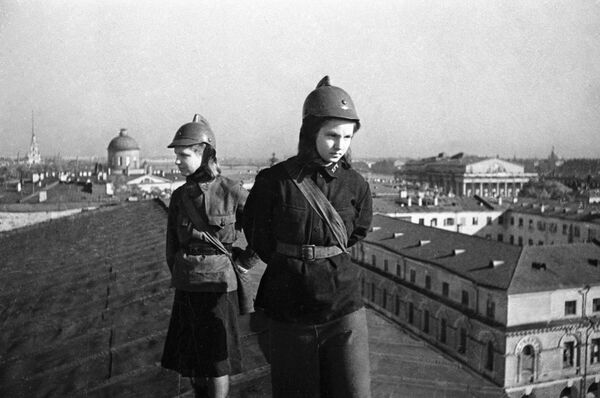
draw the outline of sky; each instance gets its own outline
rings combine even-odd
[[[108,143],[125,127],[141,148],[141,157],[172,157],[172,151],[166,148],[178,128],[198,113],[208,119],[216,135],[219,157],[269,158],[273,152],[280,158],[295,154],[303,100],[325,74],[352,96],[363,126],[352,142],[353,157],[426,157],[442,152],[507,157],[547,157],[553,147],[564,158],[600,156],[600,0],[486,0],[476,1],[422,0],[270,1],[127,0],[0,0],[0,157],[27,153],[31,137],[33,111],[36,135],[42,156],[105,156]]]

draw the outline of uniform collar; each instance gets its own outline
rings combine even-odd
[[[186,183],[188,191],[192,197],[196,197],[200,193],[196,190],[199,189],[203,192],[207,191],[211,183],[217,180],[205,171],[203,167],[200,167],[197,171],[190,175],[186,177]]]
[[[329,178],[337,178],[339,174],[341,167],[340,163],[334,163],[327,166],[317,163],[313,162],[305,165],[302,169],[302,175],[313,175],[317,173],[324,177]]]
[[[343,167],[342,162],[333,163],[327,166],[314,161],[304,162],[300,161],[297,157],[292,158],[298,171],[297,175],[301,179],[305,176],[310,175],[314,175],[316,172],[327,178],[338,178],[340,171]]]
[[[337,163],[332,163],[331,165],[325,166],[320,167],[319,171],[323,176],[327,175],[332,178],[337,178],[341,166],[338,161]]]

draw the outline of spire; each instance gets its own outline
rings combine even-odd
[[[29,151],[27,157],[27,165],[40,164],[41,162],[41,158],[37,141],[35,134],[34,121],[34,114],[32,109],[32,133],[30,146]]]

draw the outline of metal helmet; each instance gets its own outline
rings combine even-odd
[[[178,129],[172,142],[168,146],[169,149],[178,146],[186,146],[204,143],[210,144],[213,148],[216,147],[216,141],[215,136],[207,120],[199,114],[195,114],[192,122],[184,124]]]
[[[351,98],[347,92],[340,88],[330,84],[329,76],[326,76],[319,81],[316,87],[307,97],[304,102],[302,119],[304,119],[310,116],[317,117],[328,117],[344,119],[355,121],[360,125],[360,120],[357,114],[355,106]]]

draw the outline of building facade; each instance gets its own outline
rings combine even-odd
[[[591,242],[600,239],[600,204],[587,205],[583,208],[577,203],[565,203],[554,205],[525,201],[518,203],[502,204],[500,200],[485,200],[476,197],[470,198],[440,199],[437,205],[415,205],[413,200],[410,206],[374,199],[374,206],[376,213],[431,227],[477,236],[519,246],[546,245],[554,245]],[[484,206],[474,206],[472,202],[481,201]]]
[[[575,205],[570,207],[566,205],[560,206],[553,206],[534,204],[519,206],[513,206],[502,215],[497,221],[498,232],[494,235],[502,238],[508,243],[518,245],[552,245],[591,242],[600,238],[600,206],[596,206],[584,208],[579,208]]]
[[[430,188],[434,189],[443,194],[453,194],[459,196],[466,196],[479,195],[484,197],[505,196],[517,196],[524,184],[537,177],[537,173],[526,173],[521,165],[494,158],[485,159],[477,158],[465,158],[460,154],[448,158],[440,154],[440,156],[407,162],[399,174],[408,181],[414,184],[426,185]]]
[[[362,289],[365,300],[371,306],[472,369],[503,387],[509,397],[579,397],[580,391],[598,398],[597,388],[600,371],[600,276],[598,270],[600,247],[595,244],[555,246],[518,247],[486,239],[443,231],[381,216],[374,216],[374,229],[365,240],[352,248],[351,254],[355,262],[363,267]]]

